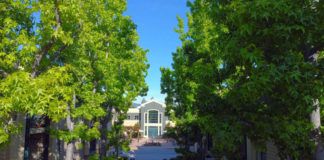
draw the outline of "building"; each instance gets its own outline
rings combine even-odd
[[[143,137],[150,138],[157,138],[162,136],[166,131],[166,129],[165,129],[167,125],[173,125],[168,116],[165,115],[165,111],[166,105],[154,99],[152,99],[146,102],[143,98],[142,104],[139,106],[135,108],[130,108],[127,113],[128,118],[124,121],[124,126],[125,126],[129,127],[134,126],[138,123],[140,126],[140,131]]]
[[[266,151],[264,152],[257,151],[256,147],[253,145],[252,141],[248,138],[247,137],[245,141],[246,149],[246,159],[249,160],[280,160],[279,156],[278,155],[278,150],[274,143],[271,141],[267,141],[266,144]]]
[[[124,120],[124,126],[134,127],[136,125],[140,125],[140,131],[143,137],[149,137],[158,138],[165,133],[165,129],[168,123],[173,125],[167,116],[165,116],[165,111],[166,105],[153,99],[147,102],[144,99],[139,106],[129,109],[127,113],[128,119]],[[54,137],[50,137],[45,131],[47,126],[49,126],[47,120],[41,121],[37,121],[42,119],[33,118],[30,128],[28,141],[30,141],[28,154],[29,154],[30,160],[37,159],[64,159],[64,151],[67,147],[65,142],[61,141]],[[24,157],[25,130],[26,126],[24,122],[26,122],[26,115],[18,114],[17,120],[23,124],[23,131],[19,134],[11,136],[11,144],[3,148],[0,152],[0,160],[22,160]],[[86,142],[81,149],[77,144],[75,147],[75,159],[84,159],[80,157],[91,155],[93,151],[98,153],[99,147],[99,143],[96,141],[92,141],[90,142]],[[59,123],[54,123],[50,125],[54,128],[56,128],[59,126],[64,126],[64,120]],[[111,121],[107,125],[109,129],[114,122]],[[114,118],[116,121],[116,114],[114,114]],[[78,152],[82,151],[82,155]],[[79,142],[75,143],[78,144]]]

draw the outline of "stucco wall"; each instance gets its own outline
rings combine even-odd
[[[145,131],[144,130],[144,126],[145,116],[144,118],[145,114],[144,113],[149,111],[150,110],[158,110],[160,115],[161,112],[162,120],[161,118],[162,124],[161,130],[162,129],[161,133],[163,134],[164,128],[165,130],[166,120],[169,119],[165,116],[164,112],[165,114],[165,107],[161,104],[154,101],[150,101],[144,104],[140,108],[141,122],[140,120],[141,130]],[[158,120],[159,122],[159,119]]]
[[[138,124],[139,122],[139,120],[124,120],[124,121],[123,125],[126,126],[135,126],[137,122]]]
[[[136,120],[135,117],[135,116],[139,116],[141,114],[137,113],[127,113],[127,115],[131,118],[127,120]]]
[[[280,160],[279,156],[278,155],[278,151],[274,144],[275,143],[273,143],[269,141],[267,143],[267,153],[266,151],[267,156],[267,160]]]
[[[11,138],[10,145],[2,149],[0,153],[0,160],[22,160],[24,156],[24,151],[25,129],[26,115],[24,114],[17,114],[16,121],[22,125],[23,127],[19,134],[13,135]]]
[[[274,144],[270,141],[268,141],[266,145],[267,149],[266,154],[266,160],[280,160],[279,156],[278,155],[278,151]],[[247,140],[247,159],[250,160],[258,160],[257,155],[257,151],[254,146],[250,139],[248,137]]]

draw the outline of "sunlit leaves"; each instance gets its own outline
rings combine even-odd
[[[290,0],[280,0],[275,2],[270,0],[250,1],[243,1],[239,0],[225,1],[199,0],[187,3],[192,12],[188,16],[188,32],[184,33],[184,24],[180,19],[177,31],[183,44],[173,55],[173,69],[162,69],[162,92],[168,94],[166,102],[175,109],[174,116],[183,117],[187,110],[192,110],[199,115],[200,127],[203,131],[211,133],[215,138],[213,151],[220,155],[237,156],[232,152],[237,152],[238,146],[244,136],[248,136],[259,150],[265,150],[266,141],[272,140],[278,148],[281,158],[291,154],[297,158],[303,157],[307,159],[310,155],[307,149],[313,147],[313,141],[310,141],[312,126],[307,117],[313,108],[313,99],[323,99],[322,62],[321,57],[324,52],[319,52],[318,64],[312,65],[306,61],[305,49],[309,47],[322,46],[324,40],[322,36],[323,32],[323,8],[316,1],[308,1],[298,2]]]
[[[16,134],[18,130],[11,125],[18,126],[14,115],[21,113],[46,116],[55,122],[62,122],[69,114],[68,107],[73,120],[76,124],[75,130],[69,131],[62,127],[55,131],[55,135],[66,142],[70,142],[76,139],[88,140],[98,138],[100,134],[98,124],[94,119],[105,116],[108,110],[101,105],[107,103],[116,109],[126,111],[132,105],[132,101],[140,94],[145,95],[147,88],[144,79],[147,74],[148,65],[146,55],[147,51],[138,46],[138,35],[135,30],[136,26],[129,17],[122,15],[126,8],[126,1],[122,0],[96,1],[57,1],[57,6],[54,1],[16,1],[10,0],[0,4],[0,79],[0,115],[1,119],[0,123],[1,129],[1,144],[7,142],[11,134]],[[93,121],[94,126],[78,123],[84,120]],[[44,52],[38,65],[34,68],[37,58]],[[32,68],[36,71],[36,76],[31,79]],[[14,124],[9,120],[13,118]]]

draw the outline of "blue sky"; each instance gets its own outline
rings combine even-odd
[[[148,60],[150,67],[148,71],[148,75],[146,78],[146,82],[149,87],[148,95],[144,98],[147,100],[151,99],[151,97],[159,101],[164,102],[165,95],[160,94],[160,77],[161,79],[160,67],[171,67],[172,59],[171,53],[176,51],[177,46],[181,46],[181,42],[178,37],[179,36],[174,30],[178,23],[176,16],[178,15],[182,18],[186,20],[186,12],[189,12],[189,8],[186,6],[187,0],[127,0],[127,9],[124,15],[129,15],[137,26],[137,31],[140,37],[139,44],[142,48],[151,50],[147,54]],[[136,103],[140,103],[143,98],[139,96],[135,102]]]

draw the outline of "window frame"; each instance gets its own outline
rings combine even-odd
[[[160,113],[159,116],[160,116],[159,119],[159,123],[162,123],[162,113]]]
[[[149,110],[148,113],[149,114],[148,117],[148,122],[154,124],[158,124],[159,120],[158,117],[159,119],[159,111],[157,110]]]

